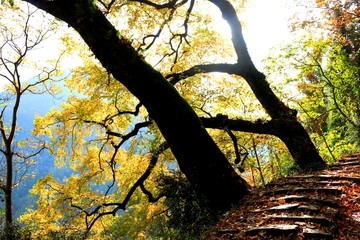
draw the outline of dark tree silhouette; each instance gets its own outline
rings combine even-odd
[[[238,60],[236,64],[219,64],[195,66],[184,72],[170,76],[170,81],[146,62],[131,45],[129,41],[117,31],[97,5],[93,1],[81,0],[25,0],[40,8],[65,22],[77,31],[103,66],[122,84],[141,101],[160,130],[178,162],[180,168],[197,192],[206,196],[212,209],[220,211],[226,210],[239,201],[248,191],[248,187],[245,181],[235,172],[227,159],[206,131],[205,127],[222,128],[226,125],[229,129],[270,134],[276,135],[284,141],[296,162],[302,169],[309,171],[324,167],[325,163],[319,155],[305,130],[297,120],[295,111],[291,109],[278,99],[270,88],[263,74],[257,70],[251,60],[243,38],[241,24],[231,3],[225,0],[209,0],[219,8],[232,31],[232,41]],[[221,117],[201,120],[192,108],[179,94],[172,84],[199,73],[216,71],[239,75],[245,79],[260,102],[271,118],[268,122],[256,123],[238,120],[233,120]],[[144,0],[137,0],[143,4],[147,4],[156,8],[176,8],[177,0],[161,5]],[[106,4],[102,1],[97,2],[108,10],[115,1]],[[187,17],[190,13],[195,1],[191,1]]]

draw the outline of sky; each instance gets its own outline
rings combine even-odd
[[[251,57],[257,67],[262,70],[262,65],[261,61],[269,54],[270,48],[280,43],[289,39],[290,33],[287,26],[288,20],[294,12],[293,4],[293,0],[249,0],[251,4],[248,4],[245,12],[238,13],[245,22],[243,32]],[[55,35],[54,38],[46,41],[40,45],[38,50],[31,53],[31,59],[39,62],[43,61],[45,55],[49,58],[55,58],[60,53],[53,47],[60,43]],[[214,21],[215,27],[224,37],[231,38],[230,31],[226,23],[222,18],[219,10],[214,9]],[[23,79],[28,79],[37,74],[30,69],[22,69],[22,75]],[[67,65],[73,63],[73,61],[68,59],[62,62],[67,69],[71,66]],[[5,80],[0,80],[0,89],[3,82]]]
[[[254,62],[260,67],[262,59],[268,56],[270,48],[275,46],[290,39],[290,31],[288,27],[288,21],[292,16],[294,10],[290,4],[293,1],[285,0],[254,0],[255,4],[251,6],[246,16],[247,23],[244,29],[244,37],[248,47],[251,56]]]
[[[290,37],[290,31],[288,27],[288,20],[291,18],[295,11],[295,4],[293,0],[249,0],[250,4],[246,5],[245,11],[242,13],[238,13],[239,15],[244,14],[240,17],[243,21],[243,33],[251,58],[260,71],[263,67],[261,61],[266,57],[267,57],[271,48],[283,42],[289,41]],[[225,38],[231,38],[230,30],[227,26],[226,22],[222,20],[220,12],[214,14],[215,27]]]

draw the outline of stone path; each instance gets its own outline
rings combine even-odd
[[[336,163],[331,165],[325,170],[306,175],[299,175],[282,178],[272,182],[262,188],[254,189],[252,193],[243,200],[241,205],[221,220],[206,239],[329,239],[360,239],[360,153],[344,156]]]

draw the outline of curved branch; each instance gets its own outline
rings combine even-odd
[[[116,203],[104,203],[96,207],[90,212],[80,206],[72,204],[70,205],[74,208],[77,209],[85,214],[86,230],[85,236],[87,235],[97,220],[106,215],[111,215],[115,216],[116,213],[120,210],[126,210],[126,206],[130,200],[134,193],[139,186],[142,191],[148,198],[149,202],[155,202],[163,196],[161,195],[155,198],[150,191],[145,188],[144,183],[148,178],[152,172],[157,162],[159,157],[165,150],[169,148],[168,142],[163,142],[153,153],[147,168],[144,172],[133,185],[130,189],[122,202]],[[113,206],[115,207],[111,210],[99,213],[100,210],[105,207],[110,207]],[[91,220],[88,218],[94,216]]]
[[[122,138],[121,142],[116,146],[119,147],[128,140],[132,137],[136,136],[140,129],[148,126],[153,122],[149,121],[144,121],[146,122],[142,122],[135,124],[135,125],[134,129],[127,134],[123,135],[120,134],[115,132],[109,131],[106,132],[107,134],[113,136],[120,137]]]
[[[109,131],[105,132],[110,136],[110,135],[114,136],[119,137],[122,139],[117,145],[113,144],[115,151],[112,156],[110,161],[108,163],[111,169],[112,173],[112,181],[107,190],[105,194],[106,195],[110,192],[111,188],[115,185],[116,179],[115,172],[116,162],[115,158],[121,146],[128,140],[132,137],[136,136],[138,132],[139,132],[141,128],[149,126],[151,123],[151,121],[148,121],[144,122],[136,123],[134,129],[127,134],[126,135],[122,135],[118,133]]]
[[[184,30],[182,33],[178,33],[174,34],[172,33],[172,37],[170,38],[169,43],[171,50],[172,51],[163,56],[156,65],[163,61],[166,57],[169,57],[174,55],[174,58],[173,63],[176,64],[178,60],[181,47],[183,43],[184,42],[190,45],[189,41],[187,40],[188,34],[188,24],[190,17],[192,11],[195,3],[195,0],[190,0],[190,5],[187,10],[183,24]],[[183,5],[188,1],[186,0],[176,5],[172,11],[172,15],[175,11],[175,9]],[[174,65],[171,67],[171,71],[173,69]],[[171,29],[170,30],[169,28],[170,32],[172,32]]]
[[[45,146],[45,143],[43,143],[41,147],[41,148],[29,155],[23,155],[19,152],[12,152],[13,155],[18,157],[19,158],[26,160],[34,157],[38,155],[44,150],[48,147]]]
[[[173,16],[175,12],[175,8],[173,9],[171,9],[170,12],[169,16],[165,19],[164,19],[160,25],[158,30],[157,33],[153,34],[150,34],[146,36],[142,39],[142,42],[138,48],[139,51],[140,49],[141,51],[142,47],[146,46],[144,49],[145,51],[149,49],[155,42],[160,36],[163,30],[165,25],[169,23],[173,17]],[[152,39],[151,40],[149,44],[146,44],[146,40],[148,39]]]
[[[219,63],[215,64],[196,65],[180,73],[176,73],[170,74],[166,76],[166,79],[170,79],[170,83],[174,85],[180,81],[185,79],[197,75],[195,74],[206,73],[219,72],[231,74],[237,74],[238,72],[238,66],[239,65],[235,64]]]
[[[236,52],[238,58],[238,62],[241,68],[247,68],[251,71],[253,71],[255,67],[250,57],[242,32],[242,26],[237,16],[236,11],[234,7],[229,1],[225,0],[208,0],[213,4],[218,7],[222,14],[223,19],[227,22],[231,30],[232,38],[233,45]]]
[[[106,14],[109,13],[112,7],[116,2],[116,0],[112,0],[108,3],[106,3],[103,1],[99,0],[98,2],[106,9]]]
[[[136,2],[137,2],[151,6],[158,10],[163,9],[171,9],[175,7],[175,5],[181,5],[185,4],[188,0],[184,0],[181,2],[177,4],[178,0],[172,0],[166,3],[162,4],[158,4],[151,1],[145,0],[131,0],[129,1]]]
[[[129,191],[122,203],[125,205],[126,205],[137,188],[144,184],[145,180],[149,177],[156,164],[161,153],[163,153],[167,148],[168,150],[169,146],[167,142],[165,142],[161,144],[157,150],[153,153],[148,166],[146,170],[135,183]],[[150,196],[149,194],[145,194],[149,197]]]
[[[163,4],[157,4],[147,0],[134,0],[134,2],[139,2],[153,7],[158,10],[163,9],[169,9],[169,15],[164,19],[160,25],[158,30],[155,34],[151,34],[144,37],[141,44],[138,49],[139,51],[142,47],[146,46],[144,49],[145,51],[149,49],[155,42],[160,36],[163,30],[164,26],[168,24],[173,18],[175,11],[182,6],[186,4],[189,0],[184,0],[178,3],[178,0],[173,0],[167,3]],[[184,32],[179,34],[171,34],[173,35],[170,39],[169,43],[171,50],[171,52],[165,55],[157,64],[159,64],[162,60],[175,54],[174,63],[176,63],[179,55],[179,51],[184,39],[187,44],[190,44],[186,38],[188,35],[188,24],[190,17],[192,11],[194,6],[195,0],[191,0],[190,5],[186,13],[183,25],[184,29]],[[145,44],[147,39],[151,39],[149,44]],[[179,38],[179,42],[177,44],[173,42]]]
[[[237,63],[237,74],[244,78],[261,104],[269,115],[273,118],[291,118],[296,120],[296,112],[287,106],[275,95],[266,79],[265,75],[257,70],[249,54],[242,32],[242,26],[237,16],[234,6],[228,0],[208,0],[218,7],[221,12],[224,19],[228,24],[231,30],[232,36],[232,43],[238,58]]]
[[[235,155],[236,157],[234,161],[235,164],[238,164],[239,163],[241,158],[240,155],[238,144],[237,138],[236,137],[234,133],[226,127],[225,130],[231,139],[233,143]]]

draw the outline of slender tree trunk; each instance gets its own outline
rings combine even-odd
[[[6,173],[6,182],[4,191],[5,197],[5,233],[6,239],[12,239],[13,233],[12,235],[13,230],[13,226],[12,225],[13,221],[12,212],[12,180],[13,176],[12,157],[11,153],[6,155],[7,170]]]
[[[281,176],[279,177],[283,177],[283,169],[281,165],[280,159],[277,153],[276,152],[276,151],[271,150],[271,152],[274,157],[276,161],[277,167],[278,171],[277,169],[279,175]]]
[[[6,225],[11,225],[12,223],[12,164],[9,164],[8,162],[7,167],[6,185],[5,188],[5,219]]]
[[[254,187],[258,187],[257,186],[254,170],[254,167],[252,166],[250,166],[252,178],[253,183]]]
[[[13,156],[12,149],[11,145],[14,135],[11,130],[10,133],[9,138],[7,138],[3,121],[3,116],[0,116],[0,133],[4,149],[2,149],[2,153],[5,157],[6,165],[4,184],[2,185],[2,189],[4,193],[5,207],[5,222],[3,230],[5,231],[4,237],[7,239],[12,239],[13,226],[12,225],[13,221],[12,212],[12,198],[13,176]],[[15,120],[13,123],[12,127],[16,127],[16,113],[15,116]],[[18,97],[15,102],[15,107],[18,107],[18,101],[17,103]]]
[[[252,143],[255,156],[255,157],[257,164],[257,168],[259,172],[260,178],[263,186],[264,185],[266,184],[265,181],[263,174],[261,163],[257,152],[255,140],[256,139],[252,138]]]
[[[93,6],[91,1],[72,1],[64,0],[60,1],[28,0],[28,1],[58,18],[63,20],[76,30],[94,53],[96,57],[109,72],[142,102],[164,136],[178,162],[180,168],[194,187],[198,193],[204,194],[213,210],[221,211],[229,209],[232,205],[237,203],[247,192],[248,185],[235,171],[203,126],[195,112],[176,90],[159,72],[155,70],[142,59],[125,39],[120,37],[117,31],[99,10]]]

